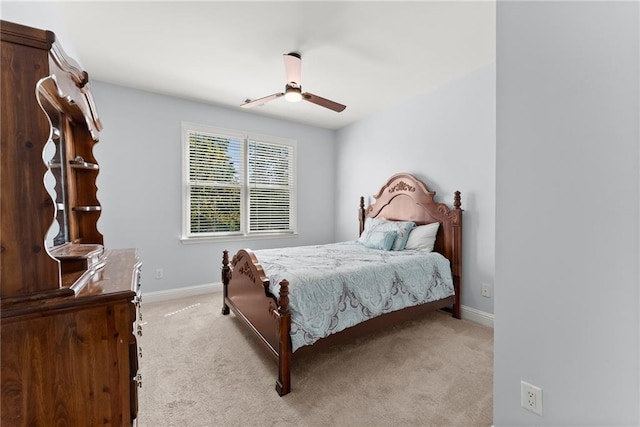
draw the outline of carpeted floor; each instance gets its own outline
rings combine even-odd
[[[292,392],[281,399],[274,390],[277,366],[233,315],[221,316],[221,294],[217,293],[171,301],[143,304],[143,334],[141,338],[143,356],[140,360],[143,387],[139,391],[139,426],[409,426],[492,426],[493,330],[466,320],[457,320],[442,312],[434,312],[427,316],[358,340],[345,346],[333,347],[317,354],[294,360],[292,375]]]

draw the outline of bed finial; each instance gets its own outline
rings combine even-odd
[[[281,315],[289,312],[289,282],[285,279],[280,282],[279,299],[279,311]]]
[[[366,219],[365,212],[364,196],[360,196],[360,202],[358,214],[359,224],[359,236],[361,235],[364,229],[365,219]]]
[[[222,315],[228,315],[230,311],[229,312],[229,307],[226,302],[228,295],[228,285],[230,281],[231,275],[231,269],[229,265],[229,261],[228,250],[223,250],[223,261],[222,274],[221,272],[222,277],[223,289],[223,300]]]
[[[454,201],[453,205],[456,210],[460,210],[461,206],[461,200],[460,191],[455,191],[454,196]]]

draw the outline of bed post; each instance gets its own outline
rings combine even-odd
[[[453,201],[455,219],[452,223],[453,236],[454,242],[453,247],[455,248],[452,257],[452,271],[454,283],[455,295],[455,302],[452,308],[452,316],[458,319],[461,319],[461,289],[462,285],[461,281],[462,273],[462,221],[461,196],[460,191],[455,191],[454,196],[454,203]]]
[[[280,282],[278,315],[279,319],[279,355],[278,359],[279,367],[279,376],[276,385],[276,390],[280,396],[288,394],[291,389],[290,381],[291,373],[291,358],[292,352],[290,332],[291,324],[291,316],[289,308],[289,282],[285,279]]]
[[[228,306],[226,302],[228,295],[228,286],[230,279],[230,275],[231,269],[229,265],[228,250],[223,250],[223,264],[221,276],[222,276],[223,292],[223,298],[222,315],[228,315],[230,311]]]
[[[359,220],[359,236],[362,235],[363,229],[364,231],[365,217],[364,198],[362,195],[360,198],[360,204],[358,216]]]

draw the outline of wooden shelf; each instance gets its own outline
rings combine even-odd
[[[95,170],[99,170],[99,166],[98,164],[82,161],[70,160],[72,161],[69,161],[71,167],[76,169]]]
[[[75,206],[77,207],[73,207],[72,210],[78,212],[94,212],[101,211],[101,206]]]
[[[92,274],[104,264],[103,256],[104,252],[103,246],[98,244],[89,244],[67,243],[51,249],[50,253],[60,261],[62,269],[62,274],[63,278],[79,273],[88,272]],[[69,286],[75,287],[74,282],[70,282]],[[79,275],[76,280],[80,277]]]
[[[103,245],[93,244],[75,244],[69,243],[67,244],[58,246],[50,251],[51,255],[52,255],[59,259],[86,259],[99,257],[104,251]]]

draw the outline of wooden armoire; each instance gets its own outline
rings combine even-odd
[[[102,209],[97,196],[96,180],[100,167],[92,152],[102,127],[94,105],[87,74],[76,62],[68,57],[57,42],[54,33],[0,20],[1,61],[0,230],[1,399],[0,418],[1,426],[135,426],[137,416],[138,358],[141,353],[138,345],[141,265],[135,249],[108,250],[103,247],[103,237],[96,226]]]

